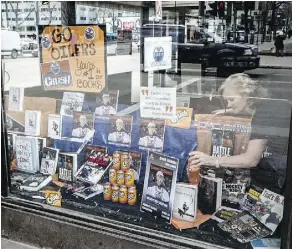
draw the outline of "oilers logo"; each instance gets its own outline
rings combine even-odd
[[[61,69],[59,63],[57,62],[51,62],[50,68],[52,73],[56,75],[60,73]]]
[[[45,36],[41,39],[41,43],[42,47],[48,49],[51,45],[51,41],[49,36]]]
[[[95,32],[93,28],[91,27],[87,27],[84,32],[84,38],[87,40],[93,40],[95,37]]]
[[[153,57],[156,63],[157,62],[161,62],[163,60],[164,56],[164,49],[161,47],[155,47],[153,53]]]

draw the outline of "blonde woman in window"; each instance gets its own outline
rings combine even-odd
[[[256,183],[271,190],[279,192],[284,183],[287,158],[287,153],[291,107],[287,104],[281,101],[269,99],[267,91],[255,81],[250,78],[247,74],[239,73],[230,76],[224,81],[218,91],[224,100],[226,105],[226,109],[213,112],[218,115],[230,115],[251,118],[251,123],[252,129],[246,152],[241,154],[227,157],[213,157],[198,151],[194,151],[189,154],[189,167],[202,167],[206,166],[239,169],[251,169],[251,180]]]

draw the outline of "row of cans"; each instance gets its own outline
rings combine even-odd
[[[113,168],[112,167],[109,171],[109,180],[110,184],[117,184],[118,186],[125,185],[126,187],[130,187],[134,185],[135,175],[134,170],[132,169],[130,169],[125,172],[122,170],[117,170]]]
[[[112,168],[116,170],[121,170],[126,171],[130,169],[131,165],[131,158],[128,152],[123,152],[115,151],[113,154],[113,163]]]
[[[122,204],[135,205],[137,201],[137,193],[136,186],[132,186],[128,188],[125,185],[119,186],[117,184],[111,185],[110,183],[106,183],[105,185],[104,183],[104,200],[110,200],[113,202],[118,202]]]

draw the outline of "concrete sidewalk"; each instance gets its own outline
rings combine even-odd
[[[260,58],[260,67],[271,67],[292,69],[292,57],[283,57],[269,56],[261,55]]]
[[[275,47],[274,45],[274,41],[270,41],[272,42],[265,42],[262,44],[260,43],[257,45],[259,49],[259,51],[268,50],[269,50]],[[292,38],[288,39],[287,37],[284,41],[284,44],[287,44],[292,43]]]
[[[4,249],[41,249],[38,247],[30,246],[30,245],[14,241],[2,238],[1,239],[1,248]]]

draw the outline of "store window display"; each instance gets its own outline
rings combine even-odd
[[[287,101],[270,98],[269,92],[252,77],[244,73],[233,74],[220,82],[217,93],[212,85],[212,91],[202,97],[195,93],[189,93],[195,97],[184,106],[177,101],[181,92],[177,91],[173,106],[177,111],[169,119],[145,116],[137,103],[125,105],[123,88],[121,79],[120,85],[113,87],[107,77],[106,63],[103,57],[105,42],[100,35],[107,31],[103,25],[71,26],[75,41],[73,45],[65,33],[58,45],[50,38],[52,26],[40,49],[45,52],[41,58],[40,68],[45,64],[51,64],[50,70],[55,72],[54,77],[58,78],[62,71],[72,74],[72,84],[62,91],[56,86],[44,91],[56,105],[48,111],[34,104],[33,108],[26,109],[35,100],[19,89],[17,102],[21,103],[17,115],[9,109],[12,91],[8,92],[6,110],[10,120],[21,123],[23,114],[28,110],[41,112],[39,123],[47,123],[46,126],[38,124],[41,130],[34,139],[30,139],[31,146],[25,146],[20,137],[28,136],[26,131],[20,133],[9,130],[9,149],[14,158],[10,168],[11,172],[12,193],[25,199],[105,217],[121,222],[170,233],[191,239],[198,239],[235,248],[249,248],[249,241],[271,236],[279,239],[279,228],[283,218],[284,194],[286,174],[287,153],[291,108]],[[57,62],[50,59],[50,48],[76,45],[82,40],[82,48],[94,48],[100,52],[96,54],[77,54],[89,67],[83,66],[83,77],[75,66],[73,56]],[[30,176],[43,173],[36,159],[37,154],[45,164],[44,169],[48,160],[55,164],[46,173],[45,182],[38,183]],[[95,80],[104,80],[97,90],[88,90],[92,72]],[[152,105],[165,105],[163,101],[169,96],[163,87],[154,87],[164,97]],[[154,55],[155,67],[159,67],[164,58],[162,44],[159,48],[159,61]],[[37,145],[36,137],[48,138],[47,144],[44,149]],[[33,171],[23,172],[23,167],[28,160],[34,162]],[[37,193],[28,191],[33,185],[39,186]],[[68,64],[66,68],[61,67],[64,61]],[[45,103],[49,98],[38,98]],[[51,150],[55,150],[54,156],[49,156]],[[55,71],[55,65],[60,65],[59,70]],[[199,113],[194,106],[201,106]],[[15,149],[14,141],[20,141]],[[168,43],[166,47],[171,48],[173,44]],[[55,195],[57,202],[53,201]],[[164,106],[167,111],[169,106]]]

